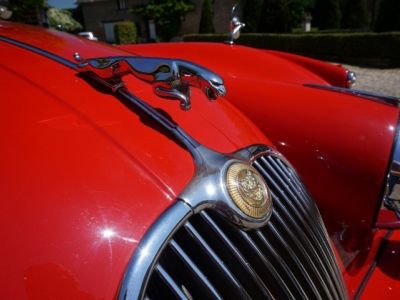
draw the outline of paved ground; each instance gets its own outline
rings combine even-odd
[[[364,90],[382,93],[386,95],[400,97],[400,69],[378,69],[364,68],[353,66],[345,65],[345,67],[357,73],[357,83],[353,88]]]

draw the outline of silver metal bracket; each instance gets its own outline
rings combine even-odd
[[[166,98],[178,100],[182,109],[187,110],[191,108],[191,103],[190,99],[191,95],[190,88],[193,87],[200,88],[209,100],[213,100],[226,95],[226,90],[223,79],[218,75],[208,69],[187,61],[162,58],[154,58],[134,56],[126,56],[104,57],[85,59],[81,58],[78,53],[74,53],[74,58],[79,63],[78,68],[78,72],[83,73],[91,73],[95,75],[97,80],[114,92],[125,85],[121,77],[129,74],[133,75],[137,78],[151,84],[155,93],[159,96]]]

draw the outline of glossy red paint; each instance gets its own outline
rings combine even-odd
[[[284,52],[266,50],[266,54],[271,54],[286,59],[303,67],[311,71],[319,76],[325,80],[330,84],[334,86],[343,87],[347,87],[347,70],[340,65],[332,64],[328,64],[324,62],[306,57]]]
[[[343,274],[346,284],[350,299],[352,299],[356,294],[360,286],[360,284],[364,279],[374,262],[380,246],[383,240],[387,230],[377,230],[372,232],[367,242],[367,247],[360,251],[360,250],[351,251],[351,249],[342,252],[342,257],[352,262],[344,269]]]
[[[1,158],[0,185],[2,204],[0,214],[2,246],[0,252],[0,294],[2,299],[109,299],[115,297],[128,262],[138,242],[149,227],[172,202],[190,179],[194,171],[193,160],[189,153],[161,131],[158,126],[136,111],[131,111],[112,95],[99,91],[77,76],[73,70],[40,55],[0,41],[1,104],[0,117]],[[129,89],[155,107],[164,110],[191,135],[206,146],[222,152],[230,152],[255,143],[271,144],[263,134],[232,105],[224,99],[210,103],[198,90],[193,90],[193,109],[188,112],[180,111],[178,103],[163,100],[154,95],[150,85],[130,77],[126,82]],[[66,34],[0,22],[0,35],[23,41],[69,59],[76,50],[83,56],[126,55],[123,51],[86,41]]]
[[[292,55],[220,44],[177,43],[165,45],[134,45],[120,47],[126,50],[148,56],[169,56],[193,61],[216,71],[225,79],[228,90],[226,98],[236,106],[258,125],[284,155],[292,162],[316,200],[333,239],[338,253],[342,253],[342,269],[350,295],[354,295],[361,281],[373,262],[384,231],[373,231],[376,213],[381,201],[381,192],[391,151],[398,119],[398,109],[390,106],[357,97],[304,87],[304,83],[344,85],[345,69]]]
[[[381,209],[378,215],[378,217],[375,225],[377,228],[388,229],[400,229],[400,221],[397,217],[393,211],[390,211],[386,209]]]
[[[398,108],[353,96],[312,88],[304,88],[304,83],[327,84],[334,79],[311,72],[310,63],[301,68],[299,61],[288,60],[282,55],[235,45],[204,43],[173,43],[160,45],[154,44],[121,46],[125,50],[148,56],[168,56],[194,61],[219,73],[225,79],[228,92],[226,98],[250,118],[274,143],[281,152],[293,163],[316,200],[332,234],[352,226],[369,228],[373,225],[377,208],[380,204],[380,194],[391,150],[398,118]],[[327,66],[323,72],[332,68]]]
[[[115,297],[128,261],[146,230],[171,203],[191,178],[194,170],[193,161],[188,152],[139,112],[130,110],[113,96],[97,90],[75,74],[73,70],[41,56],[0,41],[0,67],[2,90],[0,121],[1,156],[0,188],[3,205],[0,214],[3,229],[0,235],[5,246],[0,251],[2,257],[0,277],[0,298],[37,299],[94,299]],[[218,44],[165,44],[120,47],[138,55],[181,58],[199,63],[218,73],[225,79],[228,92],[226,99],[211,103],[197,89],[193,90],[193,109],[188,112],[181,111],[178,104],[156,97],[149,85],[132,77],[126,79],[128,89],[169,115],[191,135],[203,144],[220,152],[230,152],[255,143],[271,144],[259,129],[244,116],[242,111],[266,133],[297,169],[318,202],[333,238],[349,292],[352,297],[373,261],[386,230],[373,230],[374,217],[397,122],[397,109],[360,98],[304,87],[302,83],[339,84],[343,69],[339,67],[332,72],[329,66],[304,59],[237,46]],[[23,41],[72,61],[72,55],[76,50],[84,57],[123,55],[127,52],[58,32],[0,22],[0,35]],[[387,284],[397,291],[383,291],[389,296],[398,296],[398,276],[395,270],[387,271],[391,261],[379,260],[383,273],[373,273],[372,284]],[[397,232],[385,258],[398,259],[391,251],[398,249],[398,236]]]
[[[400,231],[396,229],[386,243],[380,255],[377,259],[377,264],[371,276],[367,281],[366,286],[361,295],[360,299],[364,300],[375,299],[400,299]]]

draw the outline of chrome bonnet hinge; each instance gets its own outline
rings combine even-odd
[[[126,75],[131,74],[139,79],[149,83],[153,86],[155,94],[162,97],[179,100],[182,109],[187,110],[191,108],[191,103],[190,99],[191,95],[190,88],[193,87],[200,88],[209,100],[214,100],[226,94],[226,90],[223,79],[218,75],[208,69],[187,61],[162,58],[153,58],[133,56],[104,57],[87,59],[82,59],[78,53],[74,53],[74,58],[79,63],[77,72],[84,73],[92,72],[101,83],[115,91],[124,85],[122,77]]]

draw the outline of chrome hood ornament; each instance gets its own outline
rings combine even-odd
[[[267,223],[272,213],[272,201],[269,189],[259,172],[250,165],[251,161],[260,155],[267,153],[272,150],[264,146],[256,145],[228,154],[221,153],[210,149],[198,142],[176,123],[146,102],[131,93],[121,77],[131,74],[142,80],[152,84],[156,93],[162,96],[175,97],[181,101],[181,107],[187,110],[190,106],[190,87],[200,88],[211,101],[226,93],[222,78],[210,71],[197,65],[185,61],[156,58],[132,57],[111,57],[87,59],[83,59],[75,52],[74,57],[78,64],[74,67],[79,73],[94,80],[131,103],[163,127],[188,149],[194,160],[195,166],[195,173],[191,181],[177,198],[196,209],[200,209],[205,205],[217,207],[219,211],[235,224],[246,229],[260,228]],[[229,170],[233,171],[228,174]]]
[[[103,83],[114,91],[125,84],[121,79],[125,75],[131,74],[140,79],[152,84],[155,94],[162,97],[179,100],[182,109],[187,110],[191,108],[191,96],[190,87],[200,88],[210,101],[226,95],[226,90],[223,79],[220,76],[205,68],[187,61],[161,58],[154,58],[129,56],[107,57],[87,59],[82,59],[77,52],[74,55],[75,60],[79,62],[78,68],[79,72],[90,72],[95,74]]]
[[[243,27],[245,27],[245,23],[240,22],[240,18],[239,14],[240,8],[239,4],[237,4],[233,6],[231,13],[231,18],[229,26],[229,40],[226,42],[229,44],[234,44],[234,40],[238,39],[240,37],[240,33]]]

